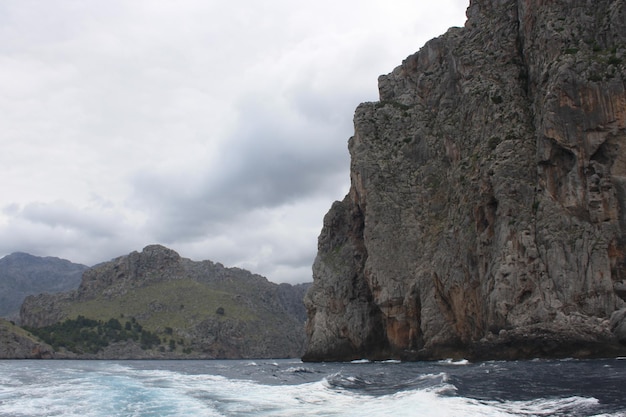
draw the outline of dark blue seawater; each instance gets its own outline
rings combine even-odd
[[[626,416],[626,359],[495,362],[470,363],[466,361],[419,362],[413,363],[373,362],[310,364],[296,360],[180,361],[0,361],[0,416],[308,416]]]

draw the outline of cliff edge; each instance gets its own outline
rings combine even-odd
[[[626,354],[626,69],[626,3],[622,0],[471,0],[465,25],[432,40],[390,73],[379,78],[380,102],[360,104],[354,115],[355,134],[348,142],[351,156],[351,189],[343,201],[334,203],[324,220],[313,270],[314,283],[304,300],[308,311],[306,361],[397,358],[411,360],[454,357],[508,359],[536,357],[590,357]]]

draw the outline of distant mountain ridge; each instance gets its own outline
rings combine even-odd
[[[15,318],[23,301],[27,296],[43,293],[54,293],[68,291],[78,288],[82,274],[89,266],[73,263],[67,260],[54,257],[40,257],[21,252],[15,252],[0,259],[0,317]]]
[[[302,301],[309,284],[293,285],[271,283],[264,277],[239,268],[228,268],[219,263],[208,261],[197,262],[182,257],[174,251],[159,245],[149,245],[140,252],[134,252],[97,265],[85,271],[79,287],[71,292],[30,296],[24,301],[20,313],[21,324],[42,335],[46,334],[46,325],[54,333],[59,331],[93,333],[94,344],[103,344],[102,349],[96,349],[93,345],[75,344],[62,340],[45,340],[66,356],[115,359],[172,358],[246,358],[299,357],[303,350],[305,337],[304,333],[305,309]],[[110,335],[108,340],[101,339],[108,331]],[[85,352],[81,346],[89,346]]]

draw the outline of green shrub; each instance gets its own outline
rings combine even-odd
[[[24,327],[30,332],[52,346],[56,350],[64,348],[75,353],[96,353],[111,343],[131,339],[135,341],[139,340],[143,349],[149,349],[160,344],[160,340],[157,335],[145,330],[133,319],[132,323],[127,321],[123,329],[119,320],[113,318],[105,322],[89,319],[81,315],[74,319],[66,319],[65,321],[48,326],[38,328]]]

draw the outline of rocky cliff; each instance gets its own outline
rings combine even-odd
[[[379,78],[380,102],[360,104],[354,115],[355,132],[348,145],[351,156],[351,189],[343,201],[334,203],[324,220],[314,267],[314,285],[306,296],[308,345],[304,360],[342,360],[360,358],[432,359],[449,357],[506,358],[572,356],[585,357],[624,354],[626,347],[626,169],[626,3],[622,0],[471,0],[465,25],[432,40],[390,73]]]
[[[10,322],[0,318],[0,359],[49,359],[55,357],[52,347],[38,340],[32,335]]]
[[[0,317],[17,318],[21,304],[26,296],[44,293],[54,293],[72,290],[78,288],[82,274],[88,267],[84,265],[73,263],[67,260],[54,257],[39,257],[24,253],[16,252],[0,259]]]
[[[76,352],[82,357],[121,359],[136,358],[238,358],[297,357],[301,355],[305,338],[304,329],[304,307],[301,301],[307,286],[276,285],[263,277],[238,268],[227,268],[220,264],[209,261],[196,262],[181,257],[174,251],[159,245],[152,245],[138,251],[95,266],[84,273],[79,289],[71,292],[51,295],[47,294],[28,297],[20,309],[21,325],[36,328],[50,326],[79,317],[102,322],[96,331],[100,334],[120,329],[110,337],[112,343],[97,352]],[[69,346],[63,341],[54,341],[62,346]],[[133,332],[141,337],[130,338]],[[77,326],[77,321],[68,325]],[[145,338],[150,343],[141,343]]]

